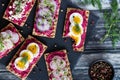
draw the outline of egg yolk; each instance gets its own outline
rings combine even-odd
[[[71,38],[75,41],[75,45],[76,44],[80,43],[79,37],[71,35]]]
[[[25,67],[25,63],[19,60],[17,63],[17,66],[22,69],[26,68]]]
[[[78,24],[79,22],[80,24],[80,20],[81,21],[79,16],[74,16],[73,19],[74,22]]]
[[[29,53],[25,52],[20,56],[23,57],[27,57],[28,61],[29,60],[31,59],[31,55],[30,57]]]
[[[36,54],[37,50],[37,46],[35,45],[31,45],[28,47],[28,51],[29,50],[34,54]]]
[[[72,30],[73,34],[78,35],[82,34],[81,33],[81,31],[80,27],[75,25],[76,26],[72,26]]]

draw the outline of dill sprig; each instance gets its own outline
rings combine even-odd
[[[92,4],[95,8],[96,6],[101,10],[102,9],[102,5],[100,0],[82,0],[82,2],[80,3],[85,4]]]
[[[80,32],[80,28],[79,24],[76,23],[75,26],[75,30],[76,32]]]
[[[17,15],[19,13],[22,11],[21,5],[21,3],[22,5],[21,0],[18,0],[17,4],[15,5],[17,5],[15,10]]]
[[[103,42],[108,38],[110,38],[112,42],[113,47],[115,48],[116,44],[120,39],[120,27],[119,26],[120,18],[118,10],[118,5],[117,0],[112,0],[111,5],[111,11],[105,11],[104,14],[105,26],[104,26],[106,30],[106,32],[102,39],[101,38],[101,42]]]
[[[26,56],[22,58],[21,61],[22,62],[25,64],[26,64],[28,60],[28,56]]]
[[[110,38],[112,42],[113,47],[115,48],[116,44],[120,39],[120,25],[119,27],[120,18],[118,10],[118,4],[117,0],[112,0],[111,5],[110,3],[111,9],[112,10],[105,10],[103,14],[105,22],[104,27],[106,29],[106,33],[105,34],[101,40],[101,44],[102,43],[108,38]],[[97,5],[100,11],[102,8],[102,6],[100,0],[84,0],[84,3],[88,4],[88,3],[93,5],[93,6]]]

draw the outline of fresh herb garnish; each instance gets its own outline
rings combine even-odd
[[[28,56],[26,56],[22,58],[21,61],[22,62],[25,64],[26,64],[28,60]]]
[[[4,47],[1,36],[0,38],[0,51],[3,50]]]
[[[22,5],[21,0],[18,0],[17,4],[15,5],[17,5],[15,10],[16,14],[21,12],[22,10],[21,5],[21,3]]]
[[[107,38],[110,38],[112,42],[113,47],[115,48],[116,43],[120,40],[120,28],[118,22],[120,22],[120,20],[118,10],[118,5],[117,0],[112,0],[111,5],[111,9],[112,9],[110,13],[110,11],[106,11],[104,14],[104,18],[106,23],[105,24],[106,33],[102,39],[101,38],[101,42],[105,41]]]
[[[101,10],[102,9],[102,5],[100,0],[82,0],[82,2],[80,3],[85,4],[91,4],[95,7],[96,6]]]
[[[75,24],[75,30],[76,32],[80,32],[80,28],[79,24]]]
[[[103,42],[108,38],[110,38],[112,42],[113,47],[115,48],[116,43],[120,40],[120,28],[118,23],[120,22],[120,17],[118,11],[118,4],[117,0],[112,0],[110,7],[111,5],[111,11],[109,10],[105,10],[104,14],[103,17],[104,15],[105,25],[104,26],[106,30],[106,32],[102,39],[101,38],[101,42]],[[102,8],[102,6],[100,0],[84,0],[84,3],[87,4],[93,4],[91,5],[95,6],[95,3],[98,7],[100,11]],[[85,3],[86,2],[88,3]]]

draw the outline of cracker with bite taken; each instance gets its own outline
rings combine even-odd
[[[67,8],[67,11],[65,20],[64,29],[63,36],[64,38],[69,37],[73,39],[74,41],[73,45],[71,46],[73,46],[73,50],[79,52],[85,51],[84,50],[84,46],[86,35],[88,23],[89,11],[87,10],[78,9],[74,8]]]

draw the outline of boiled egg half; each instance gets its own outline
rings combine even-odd
[[[75,23],[79,24],[82,24],[83,22],[83,18],[81,14],[76,12],[74,13],[72,13],[69,18],[70,23],[77,24]]]
[[[20,52],[20,56],[23,57],[27,57],[27,60],[30,62],[32,62],[34,57],[31,51],[27,50],[23,50]]]
[[[34,57],[37,57],[39,54],[40,49],[38,44],[34,42],[30,43],[27,47],[27,50],[31,51]]]
[[[83,16],[82,18],[81,14],[80,14],[76,12],[74,14],[73,12],[70,16],[69,20],[71,24],[70,23],[69,32],[70,30],[69,35],[75,42],[75,45],[78,46],[80,44],[81,40],[81,36],[83,33],[83,29],[82,25],[83,21]]]
[[[75,24],[71,24],[69,29],[70,29],[69,35],[75,42],[75,44],[76,46],[80,44],[81,40],[81,36],[83,33],[83,29],[81,25],[79,24],[75,25],[77,24],[73,25]]]
[[[15,67],[15,68],[21,71],[23,71],[27,70],[29,66],[29,62],[27,61],[28,62],[24,62],[22,59],[25,57],[19,57],[17,58],[16,59],[14,63]]]

